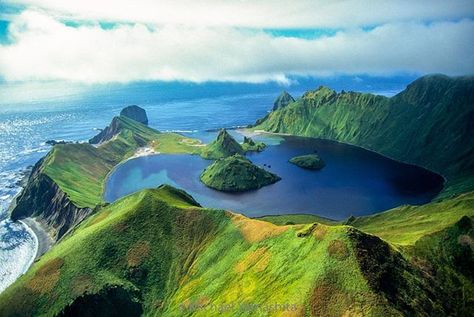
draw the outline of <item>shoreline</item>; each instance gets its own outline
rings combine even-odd
[[[53,241],[43,226],[38,221],[33,218],[24,218],[26,219],[19,220],[27,229],[32,235],[35,240],[37,245],[35,254],[31,261],[30,265],[27,267],[29,268],[33,262],[37,260],[52,247]]]
[[[448,180],[445,175],[421,165],[398,159],[392,157],[372,149],[363,146],[337,140],[333,139],[317,137],[305,136],[290,134],[285,133],[271,132],[264,130],[252,130],[251,128],[247,128],[242,130],[244,132],[250,131],[252,136],[262,135],[266,135],[264,134],[283,137],[295,137],[316,139],[333,142],[350,146],[356,147],[376,154],[384,157],[393,161],[403,164],[414,166],[425,170],[438,175],[443,178],[443,187],[440,192],[440,193],[444,190]]]

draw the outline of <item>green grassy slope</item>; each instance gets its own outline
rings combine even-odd
[[[474,191],[438,202],[434,202],[420,206],[401,206],[388,211],[369,216],[357,218],[349,224],[364,231],[378,236],[387,241],[394,243],[406,245],[412,245],[419,239],[424,236],[434,233],[454,224],[464,216],[474,217]]]
[[[348,226],[326,226],[321,224],[286,226],[279,226],[224,211],[202,209],[186,193],[167,186],[154,190],[146,190],[126,197],[103,209],[86,220],[42,257],[32,268],[0,296],[0,316],[29,315],[52,316],[61,313],[71,316],[77,314],[80,305],[82,315],[120,311],[132,317],[142,313],[146,316],[181,316],[185,315],[206,316],[250,316],[270,314],[276,316],[339,316],[343,315],[390,316],[421,314],[445,314],[441,294],[433,294],[434,287],[418,268],[406,260],[400,253],[378,238],[367,235]]]
[[[448,179],[447,186],[443,193],[445,197],[455,193],[460,193],[474,189],[474,137],[474,77],[452,78],[440,75],[423,77],[413,82],[402,93],[390,98],[368,94],[349,92],[337,93],[329,88],[323,87],[306,93],[298,100],[285,107],[272,112],[266,118],[259,120],[253,129],[304,136],[325,138],[362,146],[399,160],[420,165],[440,173]]]
[[[244,137],[244,142],[240,144],[224,129],[222,129],[215,140],[207,145],[201,149],[200,155],[206,159],[210,159],[214,160],[231,156],[235,154],[239,154],[242,155],[250,151],[256,151],[258,152],[263,151],[266,146],[263,142],[256,142],[248,137]]]
[[[272,184],[280,180],[281,178],[270,172],[253,164],[250,160],[236,153],[235,155],[219,159],[205,169],[200,176],[200,180],[207,186],[221,191],[234,192],[241,192],[260,188],[264,186]]]
[[[147,126],[126,117],[121,116],[114,118],[118,123],[120,133],[111,140],[96,147],[89,144],[72,144],[56,145],[48,155],[43,165],[44,173],[50,177],[69,197],[73,203],[80,207],[92,207],[103,202],[102,197],[104,183],[107,175],[115,165],[132,156],[138,148],[147,146],[161,153],[183,153],[194,154],[200,152],[199,141],[187,138],[178,134],[170,133],[161,133]]]
[[[216,139],[205,147],[202,151],[201,156],[207,159],[217,159],[226,157],[231,156],[235,154],[244,154],[244,151],[239,143],[224,129],[221,129]]]
[[[304,224],[311,224],[316,222],[327,225],[333,225],[339,223],[333,220],[310,214],[287,214],[283,215],[271,215],[258,217],[254,219],[266,221],[278,225],[283,225]]]

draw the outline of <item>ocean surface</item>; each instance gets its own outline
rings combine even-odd
[[[255,85],[235,84],[158,84],[139,83],[131,85],[102,86],[77,89],[59,86],[54,83],[37,87],[0,83],[0,292],[28,269],[35,255],[37,242],[28,228],[19,223],[12,223],[8,218],[8,207],[14,196],[21,190],[20,181],[29,168],[51,149],[45,142],[51,140],[84,141],[97,134],[97,128],[104,128],[125,105],[138,104],[147,110],[151,127],[164,131],[178,131],[193,137],[201,138],[207,143],[214,135],[205,131],[226,127],[233,127],[246,125],[265,115],[276,97],[284,88],[274,84]],[[320,84],[326,84],[337,89],[349,89],[369,91],[387,95],[392,95],[403,88],[413,78],[399,78],[393,82],[382,78],[367,84],[357,78],[353,80],[321,82],[307,81],[302,84],[285,88],[295,96],[301,95],[305,90],[316,87]]]

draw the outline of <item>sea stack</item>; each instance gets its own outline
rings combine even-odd
[[[132,105],[125,107],[120,113],[121,116],[124,116],[134,120],[143,124],[148,125],[148,118],[145,110],[142,108],[136,105]]]

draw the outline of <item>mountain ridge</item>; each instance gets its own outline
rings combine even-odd
[[[338,93],[326,87],[307,92],[299,99],[285,107],[269,113],[266,117],[258,120],[252,129],[278,133],[285,133],[302,136],[325,138],[364,147],[400,161],[422,166],[441,174],[447,178],[446,188],[440,195],[444,197],[474,189],[474,140],[471,136],[474,132],[474,77],[461,77],[453,78],[445,76],[435,75],[418,78],[404,90],[391,98],[366,93],[344,92]]]

